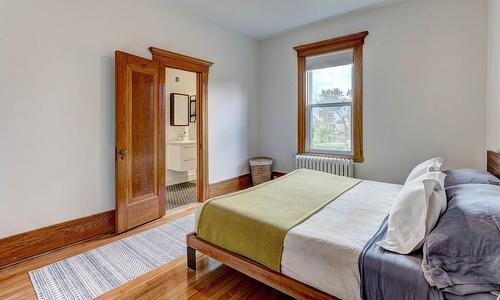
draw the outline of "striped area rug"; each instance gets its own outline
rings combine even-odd
[[[166,189],[167,196],[166,199],[167,205],[167,209],[171,209],[186,205],[192,203],[196,203],[196,182],[183,182],[183,183],[167,186]]]
[[[100,247],[29,272],[30,278],[37,295],[38,299],[93,299],[125,283],[186,253],[185,235],[194,230],[194,213],[166,224]]]

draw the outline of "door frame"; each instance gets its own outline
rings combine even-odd
[[[153,47],[148,48],[153,56],[153,60],[159,62],[160,66],[160,74],[159,78],[160,90],[160,102],[165,102],[162,108],[164,116],[166,93],[165,89],[166,85],[166,68],[172,68],[179,69],[196,73],[197,88],[196,95],[196,117],[197,139],[197,202],[204,202],[208,197],[208,107],[207,103],[208,95],[208,78],[209,68],[214,64],[211,62],[192,57]],[[160,129],[160,143],[166,146],[166,126]],[[164,147],[164,157],[166,157],[166,147]],[[163,209],[166,209],[165,201],[163,201]],[[165,178],[164,189],[167,180]]]

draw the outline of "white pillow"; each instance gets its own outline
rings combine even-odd
[[[405,182],[405,184],[429,172],[435,172],[440,171],[442,166],[445,160],[441,157],[437,157],[428,160],[421,163],[415,167],[413,169],[408,176]]]
[[[407,254],[421,247],[427,235],[434,227],[442,213],[446,210],[447,202],[443,186],[446,175],[441,172],[429,172],[405,184],[395,200],[388,219],[388,230],[385,239],[377,243],[381,247],[390,251],[402,254]]]

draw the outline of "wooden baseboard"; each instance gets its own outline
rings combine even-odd
[[[232,178],[215,183],[209,185],[209,198],[211,198],[225,194],[245,189],[253,185],[252,183],[250,174],[245,174],[237,177]]]
[[[209,198],[211,198],[229,193],[230,193],[245,189],[252,186],[252,180],[250,174],[243,174],[243,175],[218,182],[209,185]],[[286,175],[286,173],[282,172],[272,172],[272,179]]]
[[[61,223],[42,228],[0,239],[0,267],[8,265],[40,254],[73,244],[78,242],[114,232],[114,222],[115,210],[105,212]],[[245,189],[252,186],[251,174],[245,174],[240,176],[209,185],[209,198]],[[273,172],[273,178],[285,175],[285,173],[279,172]]]
[[[272,178],[274,179],[280,177],[281,177],[287,174],[288,173],[282,172],[273,171],[272,174]]]
[[[99,236],[105,234],[114,233],[114,210],[109,211],[65,222],[23,233],[0,239],[0,267],[7,265],[59,248],[78,242]]]

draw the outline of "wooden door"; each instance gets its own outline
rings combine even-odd
[[[165,135],[163,101],[160,97],[160,87],[159,82],[160,67],[158,62],[128,54],[117,50],[115,54],[116,86],[116,215],[116,232],[119,233],[158,218],[165,214],[165,164],[164,141]]]

